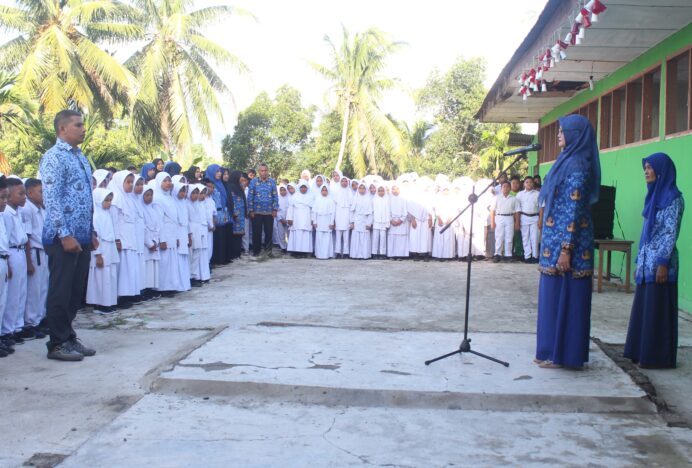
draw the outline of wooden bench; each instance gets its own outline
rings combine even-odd
[[[617,239],[596,239],[595,242],[596,249],[598,249],[599,258],[597,286],[597,292],[601,294],[603,283],[603,268],[604,256],[607,252],[607,265],[605,279],[610,283],[611,275],[611,256],[613,251],[620,252],[624,252],[626,256],[626,269],[625,288],[626,292],[630,293],[631,265],[631,253],[633,241]]]

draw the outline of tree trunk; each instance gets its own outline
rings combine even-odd
[[[342,134],[340,148],[338,158],[336,165],[335,170],[340,170],[341,165],[343,161],[343,158],[345,151],[347,136],[348,127],[348,123],[350,116],[350,102],[346,102],[343,118]]]

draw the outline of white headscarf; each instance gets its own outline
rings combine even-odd
[[[113,198],[112,205],[120,209],[125,217],[131,222],[134,222],[138,214],[138,210],[132,193],[126,193],[124,190],[124,183],[129,176],[135,177],[132,173],[126,170],[122,170],[115,173],[108,185],[108,189],[113,192]]]
[[[344,179],[348,181],[348,184],[346,188],[339,186],[339,190],[333,192],[332,197],[335,202],[337,207],[342,208],[349,208],[353,198],[353,193],[350,187],[351,181],[347,178],[343,177],[340,179],[344,180]]]
[[[106,188],[97,188],[93,192],[94,213],[93,214],[93,225],[99,239],[104,241],[113,242],[116,240],[112,218],[108,210],[103,209],[102,203],[113,191]]]
[[[142,191],[141,203],[143,211],[145,225],[152,229],[154,229],[160,225],[160,216],[154,206],[157,197],[156,192],[156,180],[153,179],[146,183],[143,192]],[[148,204],[144,203],[144,196],[148,191],[152,191],[153,197],[152,203]]]
[[[384,189],[384,185],[380,184],[376,186],[376,192],[373,198],[373,213],[374,217],[373,219],[375,223],[383,224],[386,223],[388,224],[391,220],[391,216],[389,207],[388,196],[385,189],[385,195],[381,197],[377,193],[381,187]]]
[[[306,207],[311,208],[313,203],[313,194],[310,193],[310,191],[307,181],[300,179],[302,180],[298,183],[298,187],[296,191],[291,200],[291,205],[298,207]],[[300,192],[300,188],[304,186],[309,190],[304,194]]]
[[[177,221],[178,212],[173,198],[172,191],[164,191],[161,185],[166,178],[170,179],[170,175],[166,172],[161,171],[157,174],[154,180],[154,198],[153,203],[162,208],[163,214],[172,220]]]
[[[110,172],[104,169],[97,169],[92,173],[92,177],[95,179],[96,183],[96,188],[100,188],[98,187],[107,179],[110,174]]]
[[[402,218],[406,217],[408,213],[406,199],[401,195],[401,191],[399,195],[393,195],[393,189],[391,194],[390,192],[389,200],[390,214],[392,218]],[[392,190],[395,186],[399,188],[399,183],[395,182],[392,185]]]
[[[323,184],[319,192],[315,197],[312,208],[315,213],[319,215],[323,215],[328,214],[333,212],[335,206],[334,201],[329,195],[329,188],[327,184]],[[327,196],[322,196],[322,190],[327,190]]]
[[[366,192],[363,194],[357,193],[354,199],[353,204],[354,210],[356,214],[361,215],[368,215],[373,213],[373,203],[372,198],[373,198],[367,190],[365,183],[361,181],[359,184],[359,190],[361,186],[366,187]]]
[[[288,207],[291,197],[286,185],[284,184],[280,184],[277,190],[278,198],[279,210],[285,213],[285,211]],[[286,194],[285,196],[281,196],[280,189],[282,188],[286,189]]]

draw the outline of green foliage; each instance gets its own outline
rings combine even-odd
[[[131,164],[138,167],[154,158],[153,154],[142,150],[138,144],[131,136],[126,123],[116,121],[108,128],[97,119],[86,119],[87,131],[87,138],[81,148],[84,153],[96,168],[112,166],[122,170]],[[31,177],[36,176],[41,156],[55,143],[55,136],[52,126],[52,119],[45,118],[32,120],[26,128],[26,132],[22,133],[10,130],[0,132],[0,153],[5,155],[13,173],[25,177]]]
[[[486,61],[480,57],[467,60],[460,58],[445,74],[435,71],[431,74],[426,84],[417,94],[417,104],[420,111],[432,115],[433,126],[424,146],[424,151],[409,162],[412,169],[423,174],[445,173],[452,176],[469,175],[477,177],[491,175],[495,169],[494,158],[495,151],[506,151],[506,135],[515,126],[503,124],[481,124],[474,116],[481,104],[486,93],[483,83],[486,72]],[[497,132],[500,136],[495,138]]]
[[[274,100],[265,93],[261,93],[250,106],[239,114],[233,135],[226,136],[222,143],[222,152],[223,158],[230,168],[244,170],[257,167],[260,162],[268,163],[271,173],[277,176],[286,174],[295,162],[295,156],[306,144],[311,131],[316,109],[312,107],[306,108],[302,106],[300,91],[286,85],[277,90]]]
[[[380,109],[379,105],[383,92],[395,87],[396,81],[381,75],[389,57],[402,47],[402,43],[393,41],[385,34],[375,28],[371,28],[362,33],[357,33],[351,37],[345,27],[342,32],[341,44],[337,47],[329,36],[324,37],[331,51],[331,65],[327,66],[313,63],[313,68],[330,82],[336,103],[335,110],[340,113],[343,122],[340,149],[335,168],[340,169],[347,148],[350,161],[356,176],[361,177],[368,173],[377,173],[388,176],[395,176],[406,155],[406,148],[397,124]]]

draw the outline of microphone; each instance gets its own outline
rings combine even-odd
[[[539,143],[534,143],[534,144],[527,146],[508,151],[508,152],[503,153],[503,156],[510,156],[523,153],[526,153],[530,151],[537,151],[541,149],[542,149],[542,145]]]

